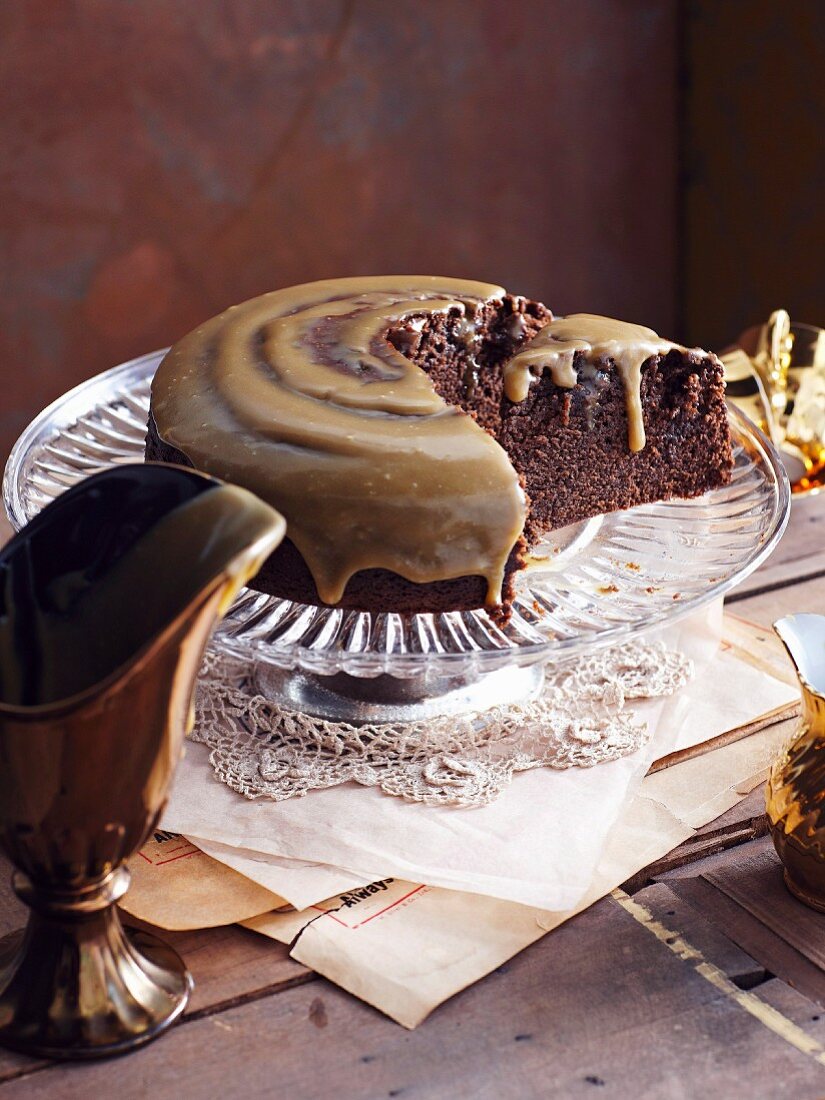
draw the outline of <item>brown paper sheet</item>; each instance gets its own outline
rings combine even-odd
[[[245,926],[286,944],[298,936],[290,955],[409,1028],[416,1026],[440,1002],[485,975],[546,932],[539,922],[540,911],[487,897],[409,883],[401,880],[384,880],[378,892],[359,897],[364,891],[351,891],[301,914],[267,914],[244,922]]]
[[[261,913],[280,908],[286,903],[280,897],[208,856],[181,835],[158,831],[151,837],[129,864],[132,879],[130,889],[121,902],[121,908],[132,916],[169,930],[183,930],[219,926],[238,922]]]

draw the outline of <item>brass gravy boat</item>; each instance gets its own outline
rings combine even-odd
[[[767,813],[774,844],[784,866],[785,882],[793,894],[813,908],[825,913],[825,616],[805,613],[785,617],[774,624],[774,629],[783,642],[795,666],[803,696],[803,714],[798,732],[773,765],[767,786]]]
[[[183,742],[197,670],[213,624],[239,588],[283,538],[284,519],[252,495],[189,470],[159,465],[120,466],[88,479],[59,497],[0,551],[0,844],[15,865],[14,889],[31,910],[26,930],[0,944],[0,1044],[36,1055],[57,1058],[89,1058],[121,1053],[154,1037],[184,1011],[192,981],[179,957],[155,936],[122,928],[115,904],[129,886],[126,862],[158,823]]]

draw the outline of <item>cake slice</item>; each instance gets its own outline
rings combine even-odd
[[[556,319],[504,366],[503,416],[498,438],[521,476],[531,503],[524,535],[531,545],[547,532],[597,515],[670,498],[691,498],[729,482],[732,464],[730,434],[724,395],[723,366],[713,354],[664,341],[649,329],[587,314]]]

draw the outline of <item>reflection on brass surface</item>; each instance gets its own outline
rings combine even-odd
[[[818,491],[825,486],[825,329],[792,321],[786,311],[778,310],[773,313],[766,324],[750,328],[740,336],[736,345],[720,355],[725,367],[728,398],[740,407],[773,441],[785,458],[794,493],[799,494]]]
[[[780,619],[774,626],[794,662],[803,695],[803,713],[799,731],[774,764],[767,785],[767,813],[775,847],[785,867],[785,880],[790,890],[805,903],[825,913],[825,615],[801,614]]]
[[[183,1011],[192,984],[177,954],[152,935],[123,930],[114,904],[129,887],[125,863],[157,824],[181,748],[195,677],[212,625],[231,595],[280,541],[285,527],[280,516],[250,494],[174,466],[122,466],[87,480],[57,499],[0,552],[0,842],[15,865],[14,888],[31,911],[27,928],[0,953],[0,1044],[45,1057],[90,1058],[124,1052],[154,1037]]]

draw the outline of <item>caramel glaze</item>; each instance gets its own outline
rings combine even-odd
[[[250,493],[183,468],[154,464],[124,465],[86,479],[50,504],[0,551],[0,706],[45,706],[68,700],[110,678],[181,613],[196,595],[221,579],[225,604],[283,539],[284,519]]]
[[[673,349],[688,350],[660,337],[650,328],[587,313],[555,318],[504,365],[505,393],[509,400],[518,403],[526,399],[531,383],[547,370],[556,386],[573,389],[579,379],[574,360],[577,354],[588,364],[612,362],[623,382],[628,422],[628,443],[631,451],[638,452],[645,447],[645,432],[640,394],[642,365],[651,357],[665,355]]]
[[[490,284],[428,276],[387,276],[320,281],[270,293],[232,308],[195,330],[172,348],[160,366],[152,385],[152,411],[160,440],[182,452],[195,467],[250,489],[285,515],[290,538],[307,563],[322,601],[333,604],[340,600],[349,579],[358,571],[383,567],[419,584],[477,574],[486,579],[488,604],[499,603],[506,560],[522,532],[526,516],[526,499],[506,452],[473,419],[438,396],[428,377],[386,338],[393,329],[425,324],[428,315],[450,313],[460,318],[465,340],[473,341],[480,306],[504,298],[505,290]]]

